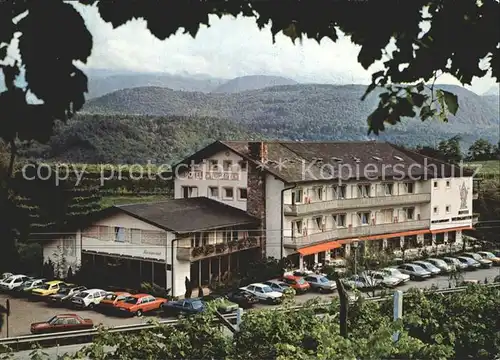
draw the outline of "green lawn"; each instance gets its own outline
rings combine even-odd
[[[490,160],[488,161],[482,161],[466,163],[466,166],[474,169],[479,166],[480,166],[479,172],[480,176],[481,174],[496,175],[500,175],[500,160]]]
[[[101,203],[101,207],[104,208],[109,207],[115,205],[120,205],[136,203],[153,202],[158,201],[162,201],[170,199],[170,197],[162,195],[155,195],[147,196],[149,195],[141,196],[126,195],[122,196],[107,196],[102,198]]]

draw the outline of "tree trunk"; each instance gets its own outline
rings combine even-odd
[[[337,289],[339,294],[340,304],[340,310],[339,314],[340,324],[340,332],[341,336],[347,338],[348,332],[348,328],[347,324],[348,318],[348,308],[349,300],[348,295],[341,280],[338,278],[336,279]]]

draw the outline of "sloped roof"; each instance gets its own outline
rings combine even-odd
[[[187,233],[234,226],[257,224],[258,219],[249,215],[244,211],[205,197],[193,197],[195,198],[178,199],[149,203],[142,203],[114,206],[114,208],[138,219],[149,223],[160,228],[178,233]]]
[[[339,179],[345,180],[349,179],[400,178],[428,179],[438,177],[469,176],[470,172],[460,168],[386,142],[365,141],[337,142],[265,141],[264,143],[267,147],[267,161],[265,169],[286,182],[290,183]],[[260,160],[251,155],[248,142],[236,141],[222,141],[228,148],[259,164]]]

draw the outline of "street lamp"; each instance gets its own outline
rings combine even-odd
[[[357,252],[358,246],[359,244],[357,240],[354,240],[351,244],[351,246],[354,250],[354,274],[357,274]]]

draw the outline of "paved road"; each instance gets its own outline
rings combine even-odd
[[[45,303],[37,302],[31,302],[27,300],[11,298],[11,315],[9,321],[9,336],[29,335],[29,327],[32,322],[44,321],[59,313],[75,312],[72,310],[67,310],[49,307]],[[109,327],[128,324],[145,323],[151,318],[147,316],[140,318],[122,318],[107,316],[101,314],[93,311],[78,311],[79,315],[86,318],[90,318],[97,324],[102,324]],[[441,276],[429,280],[418,282],[413,280],[397,289],[404,291],[412,287],[425,288],[429,288],[434,284],[441,288],[448,288],[449,281],[447,276]],[[500,267],[464,273],[466,280],[479,280],[483,283],[486,277],[490,283],[496,275],[500,274]],[[327,294],[307,293],[296,297],[296,303],[303,303],[311,299],[320,298],[321,301],[326,302],[338,294]],[[0,303],[4,304],[8,296],[0,293]],[[0,333],[0,337],[7,337],[5,325],[2,333]],[[258,307],[270,307],[267,305],[258,305]]]

